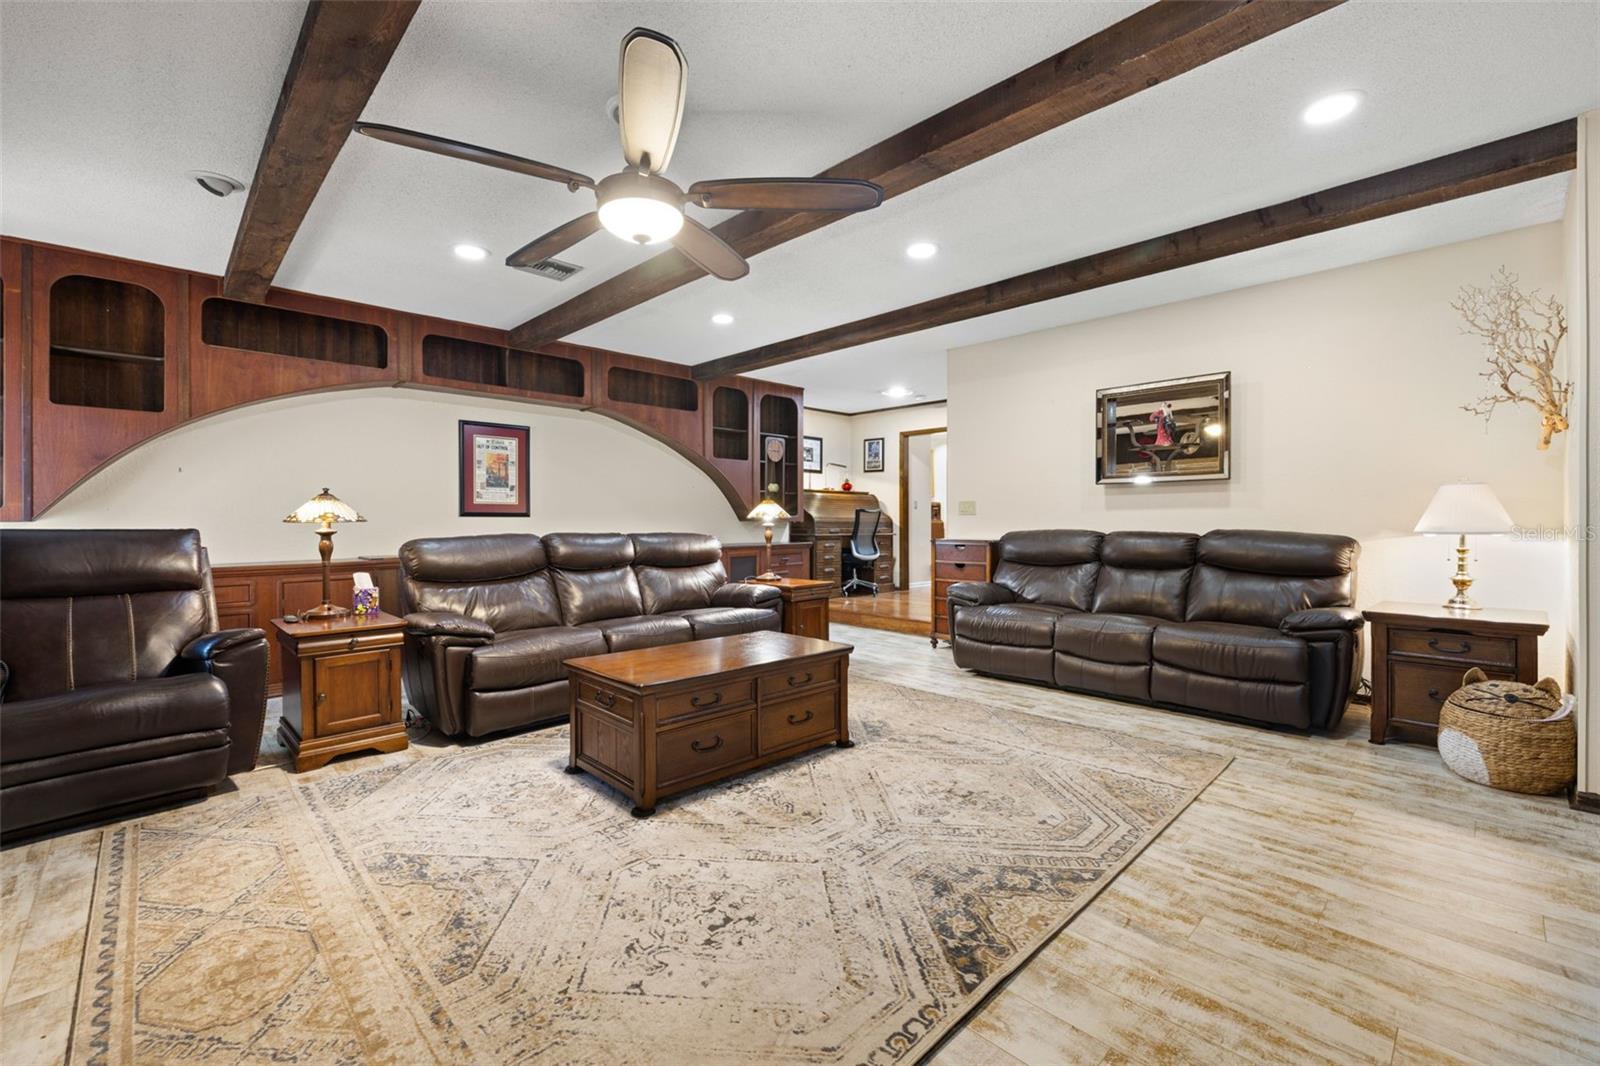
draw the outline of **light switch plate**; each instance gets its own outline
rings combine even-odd
[[[975,516],[977,513],[977,505],[975,501],[958,501],[958,514],[964,516]]]

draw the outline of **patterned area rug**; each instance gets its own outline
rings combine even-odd
[[[1224,769],[1228,760],[1148,740],[863,680],[851,686],[854,750],[826,749],[742,779],[666,801],[651,820],[630,818],[628,802],[588,776],[564,775],[568,735],[563,727],[482,743],[355,759],[296,777],[273,767],[241,778],[235,792],[105,829],[71,1054],[74,1062],[479,1063],[884,1063],[916,1061],[1092,898]]]

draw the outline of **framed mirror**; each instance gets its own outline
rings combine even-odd
[[[1096,394],[1096,449],[1095,472],[1097,484],[1148,484],[1158,482],[1196,480],[1225,480],[1231,476],[1230,459],[1231,417],[1231,373],[1223,372],[1098,390]]]

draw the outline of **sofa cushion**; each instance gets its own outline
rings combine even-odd
[[[1094,593],[1093,610],[1098,613],[1124,613],[1178,620],[1184,619],[1188,589],[1198,541],[1198,535],[1185,533],[1128,531],[1107,533],[1101,545],[1101,565]]]
[[[1262,627],[1222,622],[1163,622],[1156,627],[1152,643],[1153,657],[1158,662],[1217,677],[1302,684],[1308,679],[1308,655],[1305,641]]]
[[[569,627],[548,627],[540,629],[501,633],[495,643],[472,649],[466,682],[470,689],[484,691],[516,689],[562,679],[566,676],[564,664],[567,659],[605,653],[609,650],[603,635],[594,629]]]
[[[1278,531],[1244,530],[1216,530],[1201,536],[1184,618],[1191,621],[1219,621],[1276,628],[1283,618],[1297,611],[1322,607],[1347,606],[1354,602],[1356,565],[1360,545],[1350,537]]]
[[[693,639],[699,640],[765,630],[776,631],[780,628],[780,616],[778,612],[764,608],[734,607],[708,607],[674,612],[675,615],[687,619],[693,629]]]
[[[1054,649],[1077,657],[1103,663],[1140,665],[1149,663],[1152,635],[1160,619],[1122,614],[1074,614],[1059,615],[1055,623]]]
[[[644,613],[642,593],[638,579],[630,565],[600,570],[554,570],[554,577],[563,620],[569,626],[581,625],[598,620],[635,617]]]
[[[720,559],[704,564],[661,566],[636,564],[634,568],[640,587],[644,614],[658,614],[710,606],[713,593],[727,583],[727,576]]]
[[[685,642],[694,639],[694,633],[687,618],[670,615],[640,615],[632,617],[603,619],[586,623],[580,628],[591,628],[602,632],[609,651],[617,652]]]
[[[436,612],[460,615],[481,621],[500,633],[561,625],[561,616],[542,541],[531,533],[416,539],[400,547],[402,601],[406,613]]]
[[[954,634],[962,638],[996,645],[1050,649],[1053,645],[1056,619],[1072,612],[1067,608],[1043,604],[1009,603],[960,609],[955,617]]]
[[[227,688],[219,678],[204,673],[89,686],[35,700],[7,700],[0,716],[0,762],[11,763],[176,735],[228,730],[230,722]]]
[[[997,550],[998,561],[992,581],[1011,590],[1019,601],[1046,604],[1086,611],[1090,609],[1099,566],[1098,557],[1102,534],[1092,531],[1070,530],[1036,530],[1008,533],[1003,536]]]

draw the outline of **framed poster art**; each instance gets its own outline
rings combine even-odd
[[[1231,471],[1231,374],[1224,372],[1098,390],[1096,394],[1096,425],[1095,476],[1097,484],[1147,484],[1159,482],[1230,479]]]
[[[823,440],[819,437],[805,436],[803,440],[803,458],[802,471],[807,472],[823,472]]]
[[[863,472],[884,472],[884,438],[868,438],[863,441]]]
[[[530,513],[528,473],[529,431],[528,426],[459,421],[459,495],[461,516],[491,516],[528,517]]]

